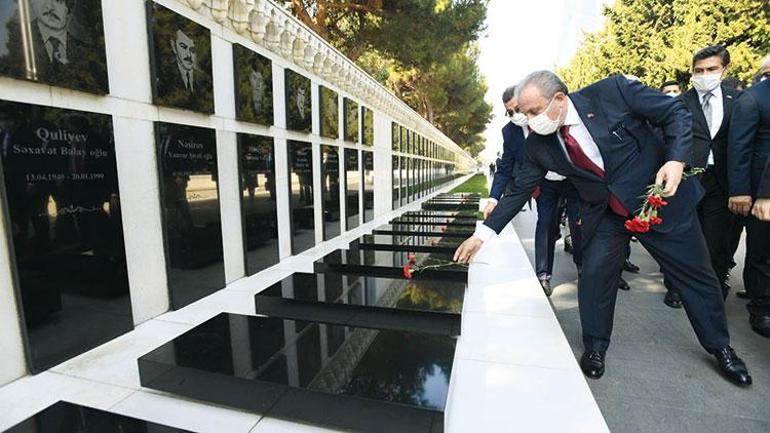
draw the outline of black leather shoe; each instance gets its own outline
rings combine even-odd
[[[751,299],[746,291],[738,291],[735,293],[738,298],[743,299]]]
[[[640,269],[639,267],[628,260],[626,260],[624,264],[623,270],[632,273],[639,273]]]
[[[749,323],[753,331],[762,336],[770,339],[770,315],[750,315]]]
[[[664,298],[664,304],[672,308],[678,309],[682,308],[682,302],[680,293],[678,291],[668,290]]]
[[[728,346],[713,352],[713,354],[717,360],[720,370],[725,377],[732,382],[740,386],[748,386],[752,384],[752,379],[748,372],[747,368],[744,362],[739,358],[731,347]]]
[[[553,289],[550,284],[550,281],[547,279],[540,279],[540,283],[546,296],[550,297],[553,291]]]
[[[603,376],[605,369],[605,351],[591,351],[585,350],[580,361],[580,365],[583,372],[588,378],[594,379],[598,379]]]
[[[618,282],[618,288],[619,290],[628,291],[630,290],[630,287],[626,280],[625,280],[621,277]]]

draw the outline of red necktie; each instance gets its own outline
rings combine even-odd
[[[569,132],[570,125],[566,125],[561,128],[561,133],[564,140],[567,152],[572,162],[576,167],[581,168],[599,176],[600,178],[605,179],[605,172],[597,165],[585,154],[577,141]],[[610,192],[608,198],[608,202],[609,206],[614,213],[626,217],[629,215],[622,203],[615,195]]]

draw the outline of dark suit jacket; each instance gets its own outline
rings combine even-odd
[[[691,114],[680,100],[666,96],[636,81],[630,81],[620,75],[605,79],[569,95],[582,120],[601,152],[606,174],[605,179],[572,165],[555,134],[545,135],[529,134],[525,146],[525,153],[518,169],[511,193],[503,198],[484,224],[499,233],[523,206],[549,169],[567,176],[578,192],[581,203],[581,216],[584,239],[589,239],[608,205],[608,196],[611,191],[631,213],[641,207],[641,197],[661,166],[667,161],[681,161],[689,164],[692,160],[692,125]],[[699,182],[682,181],[676,195],[668,199],[669,204],[661,212],[663,223],[652,228],[659,232],[667,232],[686,224],[691,224],[695,208],[705,192]],[[653,126],[661,127],[664,137],[664,141],[655,133]]]
[[[751,195],[755,197],[770,198],[770,80],[765,80],[744,91],[736,101],[733,113],[729,137],[728,156],[729,196]]]
[[[722,85],[723,120],[716,136],[712,139],[703,111],[699,95],[695,89],[690,89],[680,97],[687,106],[692,114],[693,120],[693,158],[692,163],[693,167],[706,168],[708,163],[708,154],[713,151],[715,168],[717,180],[722,187],[726,191],[728,187],[727,160],[727,152],[728,134],[734,101],[741,94],[735,90]]]
[[[512,179],[517,162],[520,161],[523,153],[525,139],[522,128],[508,122],[502,129],[503,141],[503,156],[499,159],[490,192],[490,197],[499,200],[505,191],[506,187]]]

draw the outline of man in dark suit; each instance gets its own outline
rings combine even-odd
[[[720,45],[706,47],[694,54],[692,62],[692,88],[680,96],[692,115],[693,153],[692,166],[704,169],[704,173],[698,177],[706,193],[697,208],[698,215],[710,255],[712,267],[721,285],[723,298],[727,297],[729,287],[726,281],[732,256],[731,246],[734,218],[727,207],[728,189],[727,162],[727,148],[730,119],[734,100],[740,95],[736,90],[722,84],[722,78],[725,77],[730,64],[730,55],[726,48]],[[666,280],[668,290],[664,303],[675,308],[681,308],[681,296],[677,287]]]
[[[512,192],[504,197],[484,224],[456,250],[454,259],[465,262],[472,259],[484,241],[499,233],[517,213],[532,191],[549,170],[568,176],[580,195],[583,244],[583,264],[578,286],[578,298],[585,350],[579,362],[583,371],[590,379],[602,377],[605,367],[605,353],[610,343],[618,281],[623,265],[625,249],[631,234],[624,226],[631,213],[639,208],[647,186],[653,182],[664,186],[668,203],[659,214],[663,221],[646,232],[635,235],[656,260],[668,278],[680,289],[686,311],[701,345],[716,357],[721,373],[738,385],[751,385],[751,378],[745,365],[729,345],[729,336],[719,282],[710,264],[707,247],[694,211],[704,192],[699,182],[692,180],[682,181],[684,166],[692,161],[692,132],[691,115],[682,102],[621,76],[608,78],[569,95],[563,82],[550,71],[538,71],[527,76],[518,87],[519,109],[527,115],[533,132],[528,138]],[[662,128],[664,141],[654,132],[653,126]]]
[[[746,219],[746,259],[743,278],[745,287],[750,299],[747,308],[750,314],[750,325],[755,332],[770,339],[770,79],[764,79],[743,92],[735,104],[730,130],[727,160],[729,183],[729,207],[734,213],[745,216],[753,214]],[[770,72],[770,56],[765,61]]]

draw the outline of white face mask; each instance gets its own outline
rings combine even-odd
[[[704,92],[708,92],[712,91],[718,87],[721,83],[722,79],[722,73],[716,73],[712,74],[704,74],[696,76],[691,76],[691,82],[694,88],[699,91]]]
[[[677,97],[681,94],[678,92],[670,92],[665,94],[668,96],[673,97]]]
[[[515,112],[511,118],[511,122],[517,126],[521,127],[525,127],[528,125],[528,121],[527,116],[520,112]]]
[[[559,112],[555,119],[551,119],[547,114],[555,99],[553,97],[544,111],[531,119],[528,122],[530,128],[538,135],[548,135],[557,131],[560,126],[560,119],[562,110],[560,106]]]

